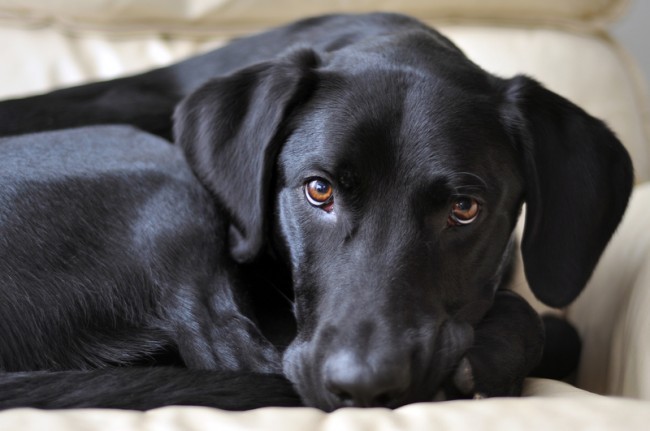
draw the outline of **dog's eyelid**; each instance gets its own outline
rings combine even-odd
[[[330,170],[325,168],[321,166],[313,166],[302,170],[295,178],[300,184],[304,184],[315,179],[323,179],[331,184],[336,187],[337,183],[335,179],[337,178]]]
[[[451,193],[449,197],[449,202],[453,202],[459,199],[466,198],[476,200],[481,207],[485,206],[487,200],[483,196],[483,194],[477,193],[475,191],[464,189],[466,190],[460,191],[456,190]]]

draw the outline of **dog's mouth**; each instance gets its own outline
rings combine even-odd
[[[446,321],[435,334],[427,339],[420,337],[415,343],[410,336],[397,337],[393,343],[376,345],[369,344],[367,339],[360,339],[350,343],[350,336],[344,337],[349,347],[338,347],[336,337],[321,337],[318,333],[310,340],[301,340],[299,336],[286,351],[284,357],[284,372],[294,385],[306,405],[328,411],[344,407],[373,407],[396,408],[406,404],[444,399],[445,386],[454,380],[462,358],[472,342],[473,332],[469,325]],[[329,342],[324,344],[323,338],[327,338]]]

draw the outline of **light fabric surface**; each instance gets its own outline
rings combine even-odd
[[[6,26],[0,26],[0,39],[5,60],[0,70],[0,98],[17,97],[28,94],[41,92],[64,86],[69,86],[92,80],[107,79],[165,65],[200,52],[224,42],[224,38],[196,39],[169,39],[157,33],[144,33],[116,35],[67,33],[52,27],[35,28]]]
[[[578,384],[585,389],[596,392],[640,398],[650,400],[650,220],[650,182],[641,186],[637,186],[623,221],[604,254],[587,288],[569,310],[569,317],[577,326],[583,338],[584,348],[578,376]]]
[[[607,21],[618,15],[627,2],[623,0],[434,0],[342,0],[320,1],[286,0],[96,0],[0,0],[0,19],[39,23],[52,21],[69,28],[86,29],[94,27],[106,30],[153,27],[159,30],[163,25],[169,31],[212,31],[215,26],[224,31],[239,27],[246,27],[250,30],[263,25],[276,24],[306,16],[334,12],[360,12],[372,10],[387,11],[398,11],[426,19],[461,19],[468,16],[474,19],[487,19],[536,21],[543,19],[558,21],[578,21],[591,24]]]
[[[550,431],[644,431],[650,422],[650,402],[593,395],[561,383],[548,380],[530,379],[526,389],[544,396],[416,404],[403,407],[394,411],[383,409],[342,409],[330,414],[307,408],[268,408],[242,413],[226,412],[214,409],[191,407],[171,407],[153,410],[144,413],[124,411],[92,410],[80,410],[48,412],[29,409],[15,409],[0,414],[0,430],[95,431],[113,430],[118,431],[150,430],[171,431],[202,431],[213,429],[220,431],[264,430],[275,431],[343,431],[352,430],[385,431],[447,430]]]

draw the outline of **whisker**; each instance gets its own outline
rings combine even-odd
[[[270,283],[271,287],[278,293],[279,293],[281,297],[287,301],[289,305],[293,308],[295,304],[293,300],[287,296],[287,294],[274,283]]]

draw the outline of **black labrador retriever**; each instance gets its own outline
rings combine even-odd
[[[224,245],[227,225],[213,199],[193,174],[179,148],[162,139],[126,126],[99,126],[0,139],[0,271],[2,283],[0,368],[6,371],[87,369],[158,362],[169,348],[180,352],[187,368],[203,370],[243,370],[281,374],[279,355],[245,313],[245,290],[239,283],[241,269],[228,256]],[[90,393],[112,386],[112,397],[102,398],[99,405],[131,406],[133,387],[146,385],[136,371],[117,371],[118,379],[110,373],[47,373],[10,373],[0,377],[0,405],[72,406],[96,404]],[[293,405],[297,402],[292,390],[275,376],[255,376],[254,385],[268,385],[266,390],[249,391],[246,396],[232,398],[252,376],[195,372],[183,374],[183,379],[207,379],[213,386],[202,403],[165,387],[170,371],[163,368],[147,375],[149,383],[156,382],[155,391],[136,403],[139,408],[155,407],[162,396],[168,402],[197,403],[244,409],[272,403]],[[78,393],[65,384],[79,385],[82,378],[84,390]]]
[[[199,181],[215,204],[202,197],[173,196],[165,182],[121,175],[120,162],[129,170],[129,150],[144,164],[147,156],[134,149],[150,137],[106,138],[107,131],[88,129],[6,139],[0,145],[4,158],[18,160],[20,152],[50,153],[62,166],[46,170],[24,199],[17,197],[21,182],[18,167],[2,175],[3,217],[0,268],[2,281],[0,366],[8,371],[87,369],[155,363],[181,364],[189,367],[17,373],[0,374],[0,405],[143,407],[178,403],[235,408],[296,403],[287,382],[274,374],[282,370],[305,404],[329,410],[344,406],[395,406],[432,399],[441,388],[449,397],[515,395],[540,358],[544,332],[539,318],[523,299],[504,289],[512,266],[513,230],[524,201],[528,205],[522,249],[527,279],[537,297],[551,306],[566,306],[580,293],[622,216],[632,187],[632,164],[622,145],[603,123],[526,76],[501,79],[482,71],[439,33],[410,18],[391,14],[321,16],[237,41],[219,50],[146,74],[0,103],[0,136],[88,125],[124,123],[170,138],[174,108],[174,137]],[[77,184],[84,201],[56,206],[67,167],[80,163],[94,173]],[[104,177],[101,162],[89,153],[114,141],[132,142],[115,146],[116,170]],[[79,153],[90,165],[62,156],[77,133],[95,143]],[[55,228],[70,218],[86,233],[80,238]],[[169,193],[166,208],[149,197]],[[78,215],[84,211],[99,219],[95,223]],[[222,401],[235,391],[242,401]],[[161,161],[158,175],[171,168]],[[278,302],[286,294],[292,304]]]

